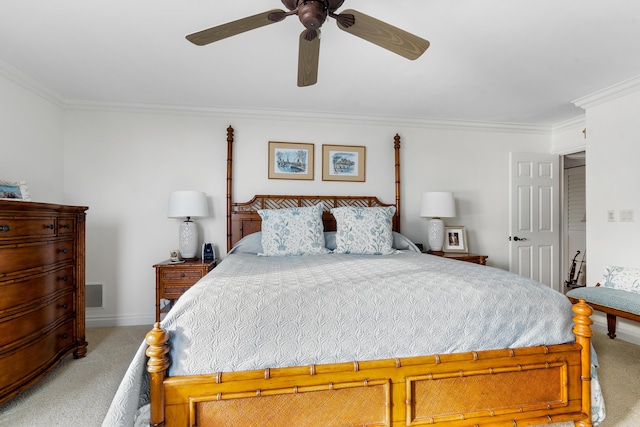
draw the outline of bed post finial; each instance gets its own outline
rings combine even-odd
[[[149,346],[146,350],[146,354],[149,358],[147,365],[147,369],[150,377],[150,392],[151,400],[150,427],[160,427],[165,425],[165,399],[163,382],[168,368],[170,364],[168,355],[169,349],[167,342],[169,338],[169,334],[160,327],[160,323],[156,322],[152,330],[148,332],[145,338],[145,342]]]
[[[581,355],[582,404],[582,412],[586,417],[584,420],[578,421],[574,424],[581,427],[591,427],[591,354],[591,338],[593,334],[591,326],[593,322],[590,317],[593,312],[592,308],[588,305],[584,299],[580,299],[578,303],[572,306],[572,310],[575,315],[573,318],[574,324],[573,331],[576,337],[576,342],[582,346]]]
[[[232,239],[231,232],[231,221],[232,199],[232,180],[233,176],[232,165],[232,157],[234,137],[234,128],[230,125],[227,129],[227,199],[227,252],[231,250]]]
[[[397,132],[394,138],[395,162],[395,181],[396,203],[396,212],[395,216],[396,226],[396,231],[400,233],[400,199],[401,195],[400,178],[400,137]]]

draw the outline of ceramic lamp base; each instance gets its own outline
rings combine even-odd
[[[439,252],[442,251],[443,246],[444,242],[444,222],[438,218],[434,218],[429,221],[428,226],[428,241],[431,251]]]
[[[195,222],[189,220],[181,223],[179,230],[179,250],[182,258],[195,258],[198,252],[198,235],[197,226]]]

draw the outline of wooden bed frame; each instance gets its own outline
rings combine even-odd
[[[342,363],[191,376],[168,377],[169,334],[157,322],[146,336],[151,399],[151,426],[323,426],[411,426],[426,425],[449,426],[528,426],[573,420],[577,426],[591,426],[591,368],[590,363],[591,309],[583,300],[573,306],[576,343],[369,361],[350,361]],[[248,203],[234,203],[232,199],[232,158],[233,128],[227,128],[228,155],[227,191],[228,213],[228,249],[243,236],[259,230],[260,220],[255,209],[313,205],[321,199],[327,206],[387,206],[374,197],[280,196],[257,196]],[[400,230],[400,187],[399,160],[400,138],[397,134],[394,139],[396,163],[396,205],[398,210],[394,223],[394,230]],[[326,230],[335,229],[335,223],[329,212],[324,212]]]

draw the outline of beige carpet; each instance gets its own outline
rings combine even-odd
[[[89,344],[87,357],[78,360],[68,357],[57,367],[35,386],[0,407],[0,426],[25,427],[35,427],[100,426],[121,378],[134,354],[150,327],[146,326],[111,328],[95,328],[86,330]],[[594,339],[594,345],[600,361],[599,375],[607,410],[607,418],[600,427],[640,427],[640,347],[620,340],[610,340],[606,335],[597,333]]]

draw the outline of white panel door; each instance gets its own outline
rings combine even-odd
[[[539,281],[555,289],[560,290],[560,272],[559,268],[560,250],[560,224],[559,187],[560,183],[559,170],[559,159],[557,155],[534,153],[510,153],[510,234],[509,238],[510,252],[510,271]]]

